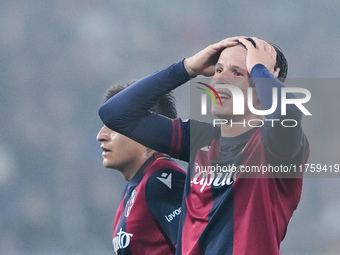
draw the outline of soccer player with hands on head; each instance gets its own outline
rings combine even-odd
[[[229,120],[228,124],[219,126],[194,120],[171,119],[149,111],[158,98],[199,75],[212,76],[211,86],[218,84],[231,84],[241,90],[245,96],[248,88],[253,88],[253,107],[259,111],[269,109],[272,104],[272,88],[280,89],[286,87],[283,83],[287,74],[287,61],[279,48],[259,39],[240,36],[226,39],[211,45],[194,55],[140,80],[105,103],[99,110],[99,115],[106,126],[131,138],[144,145],[188,162],[189,166],[185,184],[176,254],[190,254],[194,255],[205,254],[279,254],[280,243],[284,238],[290,219],[299,202],[302,188],[302,176],[298,174],[268,173],[264,176],[249,175],[244,171],[230,172],[213,172],[199,171],[207,166],[235,166],[235,170],[254,167],[302,164],[307,160],[309,153],[309,145],[301,126],[302,112],[294,105],[289,105],[285,116],[281,116],[281,101],[279,96],[276,110],[265,116],[255,115],[245,104],[245,110],[242,116],[233,115],[233,97],[231,92],[226,89],[216,90],[222,97],[222,104],[212,105],[211,111],[215,116]],[[264,117],[268,119],[282,120],[283,118],[296,120],[297,126],[286,128],[281,125],[263,121]],[[246,124],[249,120],[257,120],[257,125],[231,125],[233,120],[239,123],[242,118]],[[293,94],[287,93],[287,98],[294,98]]]

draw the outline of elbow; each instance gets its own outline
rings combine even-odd
[[[109,109],[108,105],[105,104],[101,106],[98,111],[99,116],[101,119],[104,125],[105,125],[108,127],[113,130],[115,129],[115,120],[119,119],[118,118],[118,116],[114,113],[118,111],[113,111]]]
[[[104,124],[105,124],[105,126],[108,121],[108,116],[107,112],[105,108],[105,104],[101,106],[98,111],[98,114]]]
[[[128,125],[127,126],[128,121],[124,115],[120,110],[112,110],[116,107],[111,106],[113,105],[104,104],[99,108],[98,113],[100,118],[105,126],[106,126],[112,130],[119,133],[125,133],[125,131]]]

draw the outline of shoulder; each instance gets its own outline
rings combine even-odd
[[[162,170],[170,172],[178,172],[184,174],[185,174],[185,172],[181,166],[174,161],[171,157],[167,155],[162,153],[157,153],[159,154],[154,154],[153,156],[155,159],[150,167],[148,171],[149,172],[149,176],[148,178],[152,177],[153,178]]]
[[[179,185],[184,185],[185,175],[186,177],[186,172],[178,164],[168,157],[164,156],[165,157],[158,157],[153,164],[150,170],[150,174],[146,181],[146,192],[149,189],[153,190],[157,189],[162,190],[171,189],[179,183]]]
[[[145,193],[148,204],[149,201],[149,204],[157,202],[157,201],[163,203],[166,201],[177,200],[182,197],[186,175],[185,171],[176,163],[172,160],[166,157],[162,158],[158,158],[154,163],[151,170],[153,170],[146,180]]]
[[[179,218],[175,216],[180,214],[183,195],[184,191],[185,177],[185,173],[176,169],[168,168],[160,168],[151,174],[148,179],[146,183],[145,192],[145,197],[146,205],[149,211],[157,220],[161,225],[165,223],[164,228],[169,228],[168,223],[169,225],[170,222],[176,224],[171,227],[175,227],[172,231],[174,235],[177,233],[178,221]],[[169,219],[169,215],[173,215]],[[177,220],[173,221],[174,217]],[[173,238],[174,241],[177,238]]]
[[[190,143],[191,149],[198,149],[202,147],[210,145],[213,140],[219,138],[221,134],[220,126],[215,126],[214,128],[213,124],[199,121],[195,120],[191,120],[190,125]]]

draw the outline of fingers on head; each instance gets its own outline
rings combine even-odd
[[[220,44],[224,46],[224,47],[228,47],[237,45],[238,43],[238,38],[240,38],[240,36],[235,36],[237,37],[232,37],[225,39],[221,41],[220,40]]]
[[[256,48],[259,50],[262,50],[273,53],[274,54],[276,54],[276,50],[275,49],[272,45],[265,41],[261,39],[254,37],[248,37],[247,40],[251,40],[256,44]]]
[[[248,39],[251,37],[243,37],[245,38],[240,38],[238,39],[239,43],[240,43],[247,49],[251,48],[251,47],[255,48],[254,47],[253,43]]]
[[[223,40],[219,42],[220,46],[225,47],[235,46],[236,45],[240,43],[241,44],[247,49],[250,49],[248,48],[253,47],[259,50],[262,50],[274,53],[276,54],[276,51],[274,47],[265,41],[256,37],[242,36],[234,36],[236,37],[231,37]]]

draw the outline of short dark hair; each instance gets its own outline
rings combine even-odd
[[[151,111],[165,116],[173,119],[177,118],[177,112],[175,104],[175,100],[172,90],[171,92],[164,95],[158,99],[158,100],[150,110]],[[105,102],[107,101],[112,97],[129,86],[136,82],[137,81],[132,81],[132,82],[122,85],[124,84],[117,84],[110,87],[107,90],[104,98]]]
[[[273,46],[277,54],[276,57],[276,63],[274,67],[274,71],[275,70],[278,68],[280,68],[279,74],[278,75],[278,79],[282,82],[284,82],[287,76],[288,72],[288,64],[287,60],[284,55],[281,49],[276,45],[272,43],[268,43],[272,46]],[[252,43],[255,48],[256,48],[256,44],[252,38],[249,37],[245,38]],[[243,43],[242,45],[244,46]]]

